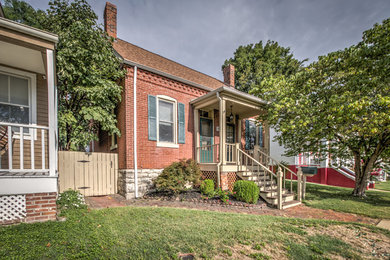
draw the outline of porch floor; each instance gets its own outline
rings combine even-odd
[[[3,170],[0,169],[0,177],[6,177],[11,176],[20,177],[37,176],[49,176],[49,171],[45,172],[11,172]]]

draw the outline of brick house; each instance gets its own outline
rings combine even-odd
[[[261,182],[259,173],[267,163],[261,159],[269,154],[269,129],[266,123],[256,124],[253,118],[266,112],[266,102],[256,97],[236,90],[234,82],[234,66],[230,65],[223,70],[224,80],[219,80],[139,47],[119,38],[117,34],[117,7],[107,1],[104,12],[104,23],[106,32],[115,39],[113,47],[120,58],[127,73],[120,83],[123,87],[122,100],[117,109],[118,126],[121,133],[121,137],[109,136],[105,133],[100,133],[100,141],[94,144],[94,151],[105,152],[109,151],[118,153],[120,170],[118,187],[119,193],[129,198],[142,196],[151,186],[153,178],[157,177],[164,167],[183,158],[193,158],[199,163],[205,178],[212,178],[222,189],[231,189],[234,182],[238,179],[252,179]],[[274,185],[271,178],[270,189]]]
[[[57,175],[57,117],[55,75],[55,46],[58,41],[57,35],[30,27],[4,18],[0,3],[0,224],[6,224],[18,222],[32,222],[56,219]]]

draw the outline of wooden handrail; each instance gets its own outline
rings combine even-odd
[[[245,155],[249,158],[254,162],[260,166],[265,170],[272,174],[272,175],[276,176],[277,175],[265,166],[252,157],[248,154],[239,148],[238,147],[238,151]]]

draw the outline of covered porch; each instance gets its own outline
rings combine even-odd
[[[57,177],[57,92],[55,82],[55,46],[59,39],[56,35],[46,32],[0,17],[0,195],[17,194],[24,194],[38,192],[56,191]]]
[[[228,173],[232,176],[245,169],[246,165],[251,168],[255,167],[252,163],[249,158],[253,158],[260,162],[263,154],[269,154],[269,129],[266,122],[257,122],[257,117],[266,113],[267,102],[260,99],[254,96],[244,93],[233,88],[224,86],[192,101],[194,112],[195,159],[199,164],[202,171],[216,174],[218,186],[225,186],[221,181],[221,174]]]

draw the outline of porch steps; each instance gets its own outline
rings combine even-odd
[[[294,193],[289,193],[289,191],[283,188],[282,193],[282,208],[285,209],[295,206],[296,206],[301,204],[301,202],[294,200]],[[271,189],[273,190],[260,191],[260,197],[264,199],[270,207],[277,207],[277,189]]]
[[[263,171],[258,172],[258,171],[251,172],[253,171],[242,171],[236,172],[241,179],[253,181],[258,184],[260,191],[260,197],[271,207],[277,207],[277,183],[274,177],[271,181],[271,176]],[[295,199],[295,194],[290,192],[286,189],[282,189],[282,209],[285,209],[296,206],[302,203],[296,200]],[[265,186],[264,184],[265,181]]]

